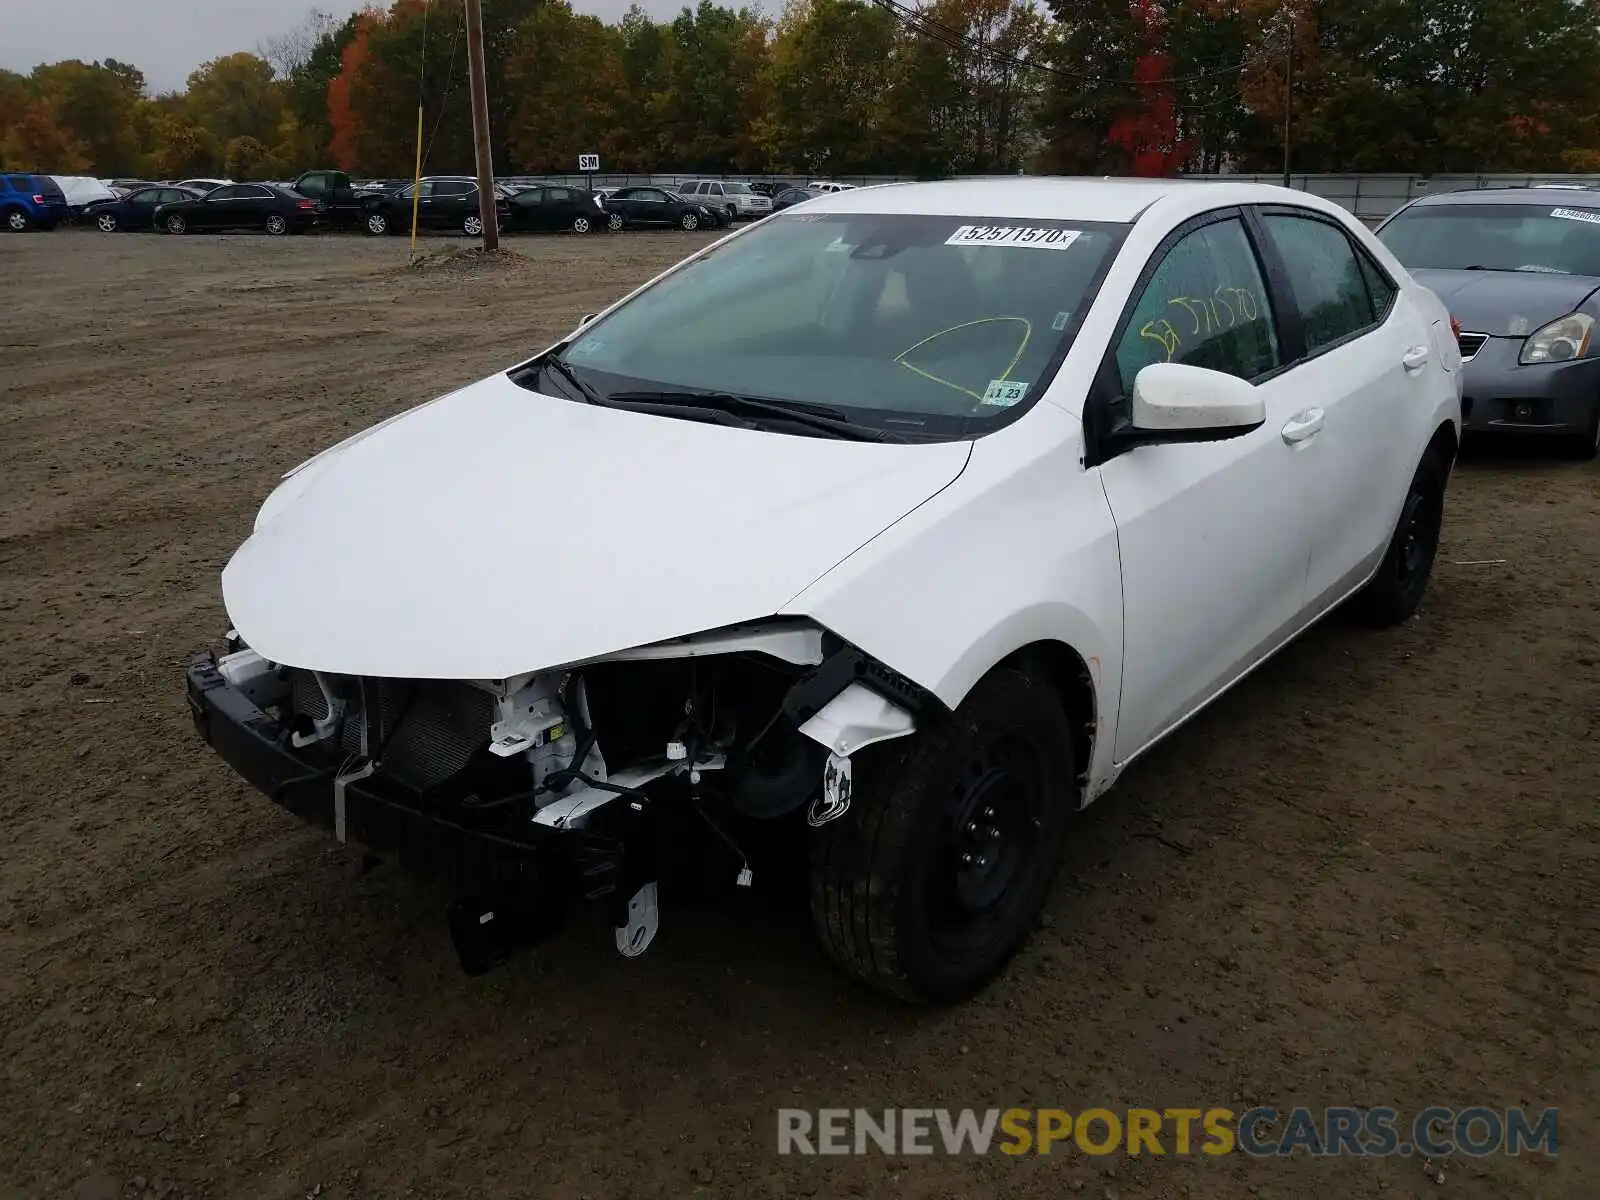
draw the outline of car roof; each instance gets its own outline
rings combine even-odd
[[[1433,207],[1443,205],[1526,205],[1545,206],[1558,201],[1564,207],[1600,209],[1600,191],[1585,187],[1574,185],[1559,187],[1524,187],[1462,190],[1426,195],[1415,200],[1410,207]]]
[[[1310,194],[1267,184],[1205,180],[1002,176],[919,183],[896,183],[859,187],[818,195],[808,205],[808,212],[900,213],[958,217],[986,216],[1013,219],[1064,219],[1091,222],[1130,223],[1162,199],[1186,197],[1196,210],[1228,204],[1291,203],[1321,209],[1329,205]]]

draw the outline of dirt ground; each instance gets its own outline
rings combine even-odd
[[[157,237],[67,232],[0,239],[7,295],[0,340],[0,812],[8,832],[0,872],[0,1193],[31,1197],[326,1197],[1036,1196],[1149,1198],[1592,1197],[1600,1193],[1600,822],[1600,470],[1523,454],[1469,455],[1452,483],[1442,558],[1421,616],[1384,634],[1332,617],[1142,762],[1080,821],[1042,928],[1003,979],[966,1007],[912,1012],[841,981],[812,944],[803,908],[750,901],[747,908],[665,912],[662,936],[642,960],[620,960],[605,930],[583,927],[479,980],[458,972],[436,890],[334,845],[243,786],[195,737],[183,700],[181,662],[225,628],[217,575],[279,473],[353,429],[509,363],[700,243],[692,234],[517,240],[518,263],[409,272],[403,244],[351,238]],[[1297,1104],[1560,1106],[1560,1155],[1449,1161],[1440,1184],[1415,1159],[1083,1158],[780,1158],[775,1151],[779,1106],[1281,1107]]]

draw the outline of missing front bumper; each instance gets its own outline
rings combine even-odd
[[[307,821],[418,874],[441,881],[461,894],[524,894],[547,886],[563,873],[564,857],[553,836],[518,839],[468,826],[442,813],[430,811],[422,794],[385,777],[346,770],[340,804],[335,789],[345,757],[341,750],[320,745],[293,748],[288,730],[223,677],[212,654],[204,653],[191,660],[186,672],[186,695],[197,732],[238,774],[280,806]]]

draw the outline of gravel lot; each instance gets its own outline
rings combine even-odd
[[[216,576],[278,474],[351,430],[513,361],[707,239],[701,234],[516,240],[514,262],[407,270],[404,243],[353,238],[157,237],[66,232],[0,238],[0,268],[11,285],[0,341],[0,811],[10,832],[0,872],[0,1190],[27,1197],[974,1196],[1152,1197],[1594,1197],[1600,1172],[1600,839],[1595,780],[1600,771],[1600,470],[1522,453],[1469,454],[1452,484],[1441,563],[1420,617],[1383,634],[1332,617],[1155,752],[1081,820],[1042,929],[999,984],[956,1011],[910,1012],[841,982],[811,943],[804,909],[751,896],[745,908],[666,912],[661,939],[643,960],[620,960],[605,929],[581,927],[482,980],[458,973],[442,920],[443,895],[326,840],[243,787],[196,739],[183,704],[181,661],[224,628]],[[1440,1185],[1413,1159],[1260,1162],[1228,1158],[789,1159],[774,1154],[778,1106],[1225,1106],[1260,1104],[1561,1106],[1561,1155],[1451,1161]]]

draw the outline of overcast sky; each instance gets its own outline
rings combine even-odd
[[[111,57],[140,67],[155,92],[182,88],[189,72],[204,61],[239,50],[257,50],[262,40],[296,26],[313,6],[344,16],[362,6],[359,0],[141,0],[0,0],[0,66],[25,73],[38,63],[74,58],[89,61]],[[614,21],[628,6],[629,0],[573,0],[574,9]],[[641,0],[643,8],[659,18],[677,13],[685,0]]]

